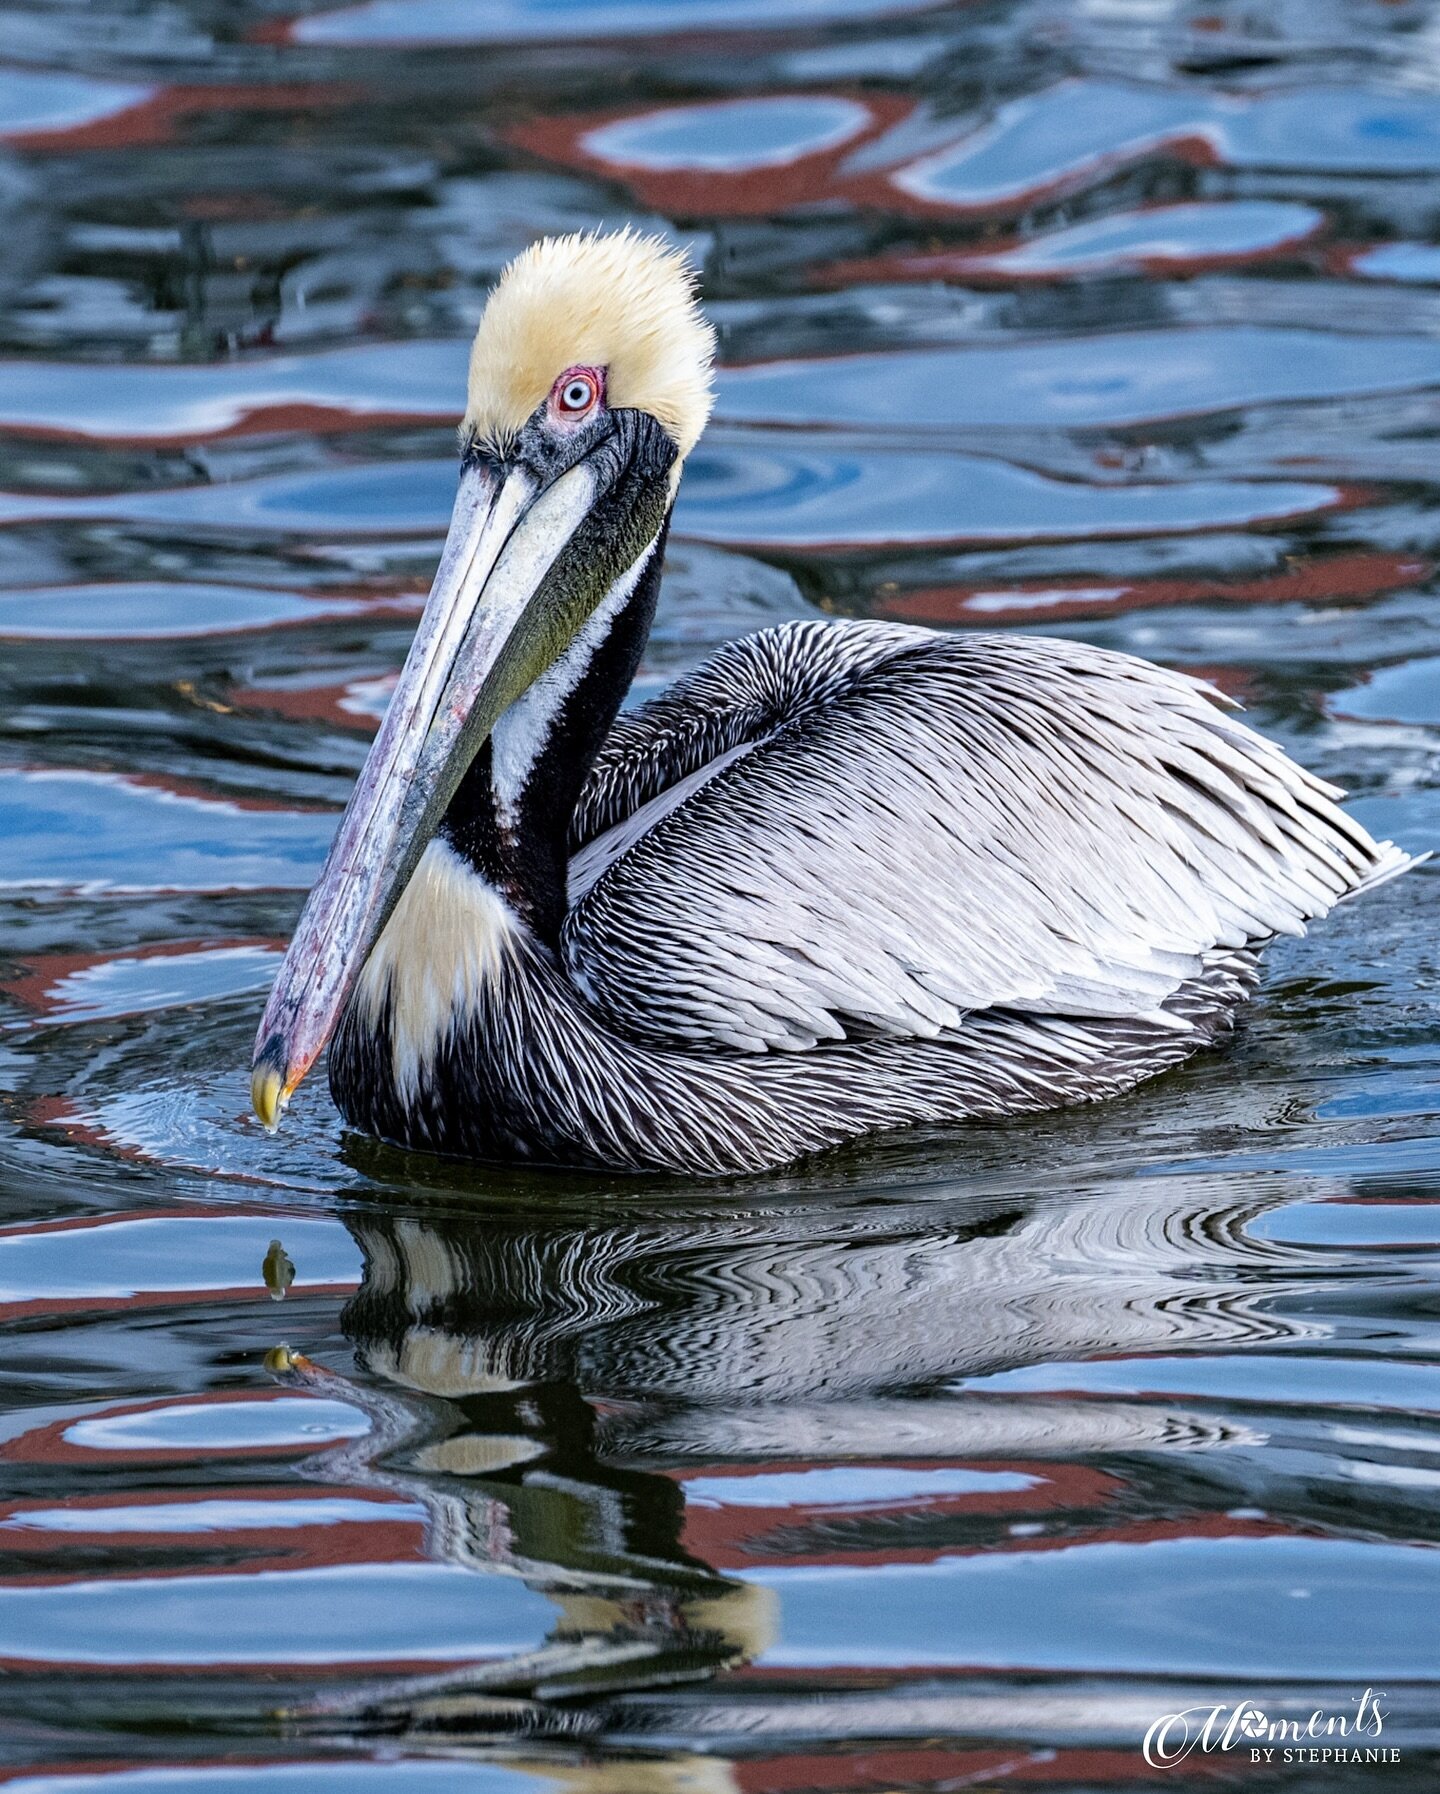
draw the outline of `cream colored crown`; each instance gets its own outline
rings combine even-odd
[[[712,408],[711,373],[715,337],[695,298],[696,275],[684,251],[627,230],[612,235],[580,234],[539,240],[509,264],[489,299],[471,353],[465,429],[501,445],[516,434],[546,396],[557,377],[573,365],[606,369],[608,405],[650,412],[675,441],[683,458],[696,443]]]

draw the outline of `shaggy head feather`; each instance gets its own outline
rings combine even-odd
[[[578,234],[539,240],[509,264],[489,299],[472,348],[465,430],[502,447],[527,421],[561,374],[574,366],[604,368],[609,407],[639,409],[652,415],[676,442],[682,460],[699,438],[712,408],[711,369],[716,341],[695,299],[696,275],[685,251],[628,230],[613,234]]]

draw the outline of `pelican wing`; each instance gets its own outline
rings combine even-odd
[[[991,1008],[1058,1016],[1139,1018],[1188,1027],[1164,1007],[1214,951],[1297,933],[1348,893],[1410,863],[1391,843],[1376,843],[1335,805],[1338,794],[1234,718],[1220,694],[1190,677],[1085,644],[1031,637],[946,635],[882,624],[805,622],[733,642],[699,672],[617,726],[577,809],[570,912],[561,942],[571,977],[608,1020],[641,1037],[745,1051],[798,1050],[851,1037],[935,1038],[959,1027],[966,1013]]]

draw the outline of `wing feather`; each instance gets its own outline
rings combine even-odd
[[[977,1011],[996,1009],[1052,1016],[1130,1018],[1186,1030],[1184,1017],[1162,1008],[1212,953],[1303,930],[1344,895],[1409,863],[1338,810],[1336,793],[1230,714],[1221,695],[1188,676],[1085,644],[1031,637],[953,635],[864,623],[798,623],[732,643],[696,675],[618,725],[577,812],[572,908],[562,939],[568,968],[585,993],[618,1025],[646,1037],[745,1051],[794,1050],[858,1035],[937,1038]]]

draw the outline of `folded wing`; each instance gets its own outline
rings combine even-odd
[[[1302,931],[1343,896],[1410,863],[1391,843],[1376,843],[1335,805],[1338,794],[1233,717],[1219,694],[1187,676],[1080,643],[1029,637],[936,634],[884,624],[791,623],[730,645],[697,673],[616,726],[577,810],[571,908],[561,943],[572,978],[611,1022],[642,1037],[750,1052],[803,1050],[832,1039],[941,1037],[976,1010],[1186,1022],[1162,1009],[1214,952]]]

